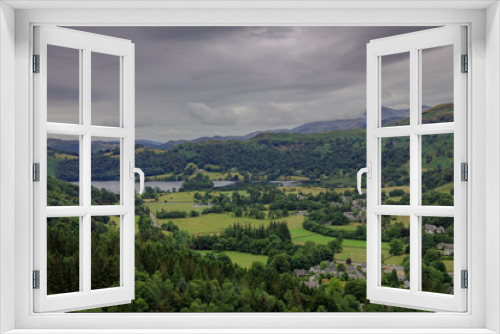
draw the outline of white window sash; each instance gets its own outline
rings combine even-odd
[[[433,29],[371,41],[367,46],[367,160],[372,166],[372,177],[367,180],[367,297],[374,303],[427,310],[466,312],[467,308],[467,290],[460,287],[460,272],[467,269],[467,183],[461,181],[460,162],[467,162],[467,125],[466,118],[467,96],[467,76],[461,72],[461,54],[467,54],[465,39],[467,28],[456,26]],[[421,216],[454,217],[454,295],[449,295],[421,291]],[[454,44],[454,123],[421,124],[421,50]],[[421,135],[439,134],[454,133],[454,207],[421,206]],[[381,215],[406,215],[410,217],[410,290],[381,287]],[[410,52],[410,126],[381,127],[381,56]],[[399,137],[406,136],[410,138],[410,205],[381,205],[381,138]]]
[[[134,68],[134,45],[130,41],[56,27],[39,26],[35,27],[34,46],[34,54],[40,54],[40,73],[34,74],[34,162],[40,162],[40,182],[34,182],[34,270],[40,270],[40,289],[34,289],[34,312],[71,311],[127,303],[134,299],[135,288],[134,275],[134,223],[134,179],[129,177],[130,162],[134,163],[135,153]],[[47,45],[53,45],[80,50],[80,124],[47,123]],[[52,295],[47,295],[47,217],[80,217],[79,247],[80,261],[79,269],[80,290],[76,292]],[[80,137],[80,197],[79,206],[47,207],[47,133],[73,135]],[[121,220],[120,233],[120,287],[91,290],[91,216],[119,215]],[[97,52],[120,57],[120,127],[93,126],[91,120],[91,52]],[[120,140],[121,153],[120,162],[120,205],[112,206],[91,206],[91,138],[94,136],[114,137]]]

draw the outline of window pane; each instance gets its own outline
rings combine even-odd
[[[453,151],[454,139],[453,134],[441,134],[437,135],[426,135],[421,137],[422,145],[422,205],[429,205],[450,206],[454,206],[454,162]]]
[[[400,288],[409,289],[410,249],[410,216],[381,216],[381,236],[382,272],[381,285],[387,287]]]
[[[454,219],[450,217],[422,217],[422,291],[449,294],[453,294],[454,246]]]
[[[454,99],[453,88],[453,45],[422,50],[422,124],[448,122],[453,122],[453,103]]]
[[[80,119],[79,114],[80,96],[79,77],[80,65],[80,50],[50,45],[47,45],[47,122],[53,122],[79,124]]]
[[[120,139],[95,137],[92,137],[91,151],[92,151],[91,173],[92,187],[92,205],[120,205],[120,193],[121,181],[120,176],[121,150]]]
[[[80,143],[79,136],[61,135],[55,135],[47,134],[47,206],[72,206],[79,205],[79,182],[80,174],[79,157]]]
[[[91,219],[91,241],[92,245],[91,270],[91,289],[99,289],[120,286],[120,225],[121,221],[120,216],[93,216]]]
[[[92,55],[92,66],[91,70],[92,82],[92,125],[111,126],[120,127],[120,57],[93,52]]]
[[[381,126],[395,126],[410,125],[409,120],[410,114],[409,110],[410,102],[409,96],[410,84],[410,52],[405,53],[383,56],[381,58]]]
[[[80,224],[80,217],[63,217],[61,218],[47,218],[47,294],[57,294],[80,291],[79,272],[80,263],[79,254],[80,240],[79,236]]]
[[[409,137],[396,137],[392,138],[382,138],[381,141],[382,150],[381,169],[382,181],[381,179],[382,195],[381,197],[383,205],[409,205],[410,180],[409,178],[410,166],[409,155],[410,151],[409,142]]]

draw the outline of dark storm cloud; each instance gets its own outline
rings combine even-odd
[[[366,45],[370,40],[424,29],[411,27],[86,27],[77,29],[132,40],[136,46],[136,137],[163,141],[204,136],[244,134],[258,130],[287,128],[308,122],[362,116],[366,107]],[[404,83],[406,70],[402,59],[388,59],[385,80],[384,102],[389,106],[403,107],[407,101],[408,90]],[[94,121],[111,125],[113,117],[106,115],[116,110],[113,84],[101,80],[93,83],[93,96],[97,112],[92,115]],[[447,102],[450,97],[435,87],[444,85],[448,77],[429,79],[429,103]],[[106,73],[109,65],[95,59],[96,71]],[[60,79],[61,83],[53,88],[55,100],[64,87],[64,79]],[[55,112],[64,113],[64,108],[58,108]]]

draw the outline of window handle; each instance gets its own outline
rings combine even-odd
[[[361,184],[362,174],[365,173],[367,174],[367,178],[371,178],[371,162],[367,162],[367,167],[361,168],[357,173],[357,187],[359,194],[362,194],[362,186]]]
[[[135,179],[135,173],[139,174],[140,182],[140,187],[139,194],[143,194],[144,190],[144,183],[145,179],[144,172],[139,168],[135,168],[134,166],[134,162],[131,161],[129,164],[130,176],[130,178]]]

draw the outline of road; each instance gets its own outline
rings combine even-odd
[[[153,223],[153,225],[159,228],[160,228],[162,227],[158,224],[156,216],[151,212],[150,213],[150,217]]]

